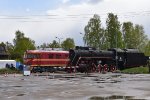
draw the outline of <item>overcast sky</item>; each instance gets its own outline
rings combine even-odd
[[[59,40],[54,37],[64,38],[60,40],[62,41],[68,37],[74,38],[76,45],[83,45],[82,36],[84,36],[79,33],[84,33],[84,28],[87,24],[90,18],[95,14],[101,15],[100,16],[102,21],[103,27],[107,27],[105,25],[107,14],[111,12],[118,15],[119,21],[121,22],[130,21],[134,23],[135,24],[139,24],[144,26],[145,33],[150,37],[150,0],[0,0],[0,42],[5,42],[7,41],[12,43],[12,41],[15,36],[15,31],[19,30],[25,33],[25,36],[29,37],[35,41],[37,45],[41,45],[43,43],[49,43],[53,41],[54,39]]]

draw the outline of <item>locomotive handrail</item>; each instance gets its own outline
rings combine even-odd
[[[80,59],[83,58],[105,58],[112,59],[112,57],[79,57]]]
[[[79,57],[78,62],[77,60],[76,67],[79,61],[82,57]]]
[[[76,56],[76,53],[75,55],[71,63],[73,63],[74,60]]]
[[[108,59],[113,59],[110,57],[81,57],[81,56],[78,58],[78,62],[77,60],[76,66],[77,66],[80,59],[85,58],[101,58],[105,59],[103,58]],[[74,56],[74,58],[75,58],[75,57]],[[73,60],[72,61],[73,63]]]

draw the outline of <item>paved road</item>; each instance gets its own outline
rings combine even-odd
[[[86,75],[87,74],[61,74],[46,73],[42,74],[32,74],[31,76],[13,75],[8,75],[7,77],[3,75],[0,76],[0,100],[106,100],[117,99],[121,100],[136,99],[141,100],[145,99],[146,100],[150,100],[150,75],[148,74],[122,74],[110,73],[104,74],[94,73]]]

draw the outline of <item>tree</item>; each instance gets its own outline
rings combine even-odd
[[[99,15],[95,14],[93,17],[93,18],[90,19],[88,23],[88,25],[86,25],[84,29],[85,33],[84,37],[83,38],[84,41],[87,46],[90,46],[95,47],[99,49],[103,49],[106,41],[104,40],[106,40],[105,37],[105,31],[102,27],[101,25],[101,21]]]
[[[12,53],[12,58],[15,59],[19,59],[17,60],[22,61],[23,55],[26,50],[36,49],[35,48],[35,42],[29,38],[24,36],[24,33],[23,33],[18,30],[19,31],[16,31],[15,35],[16,35],[13,41],[14,45],[14,49]]]
[[[49,44],[45,43],[41,44],[43,45],[39,45],[41,46],[37,48],[41,48],[44,49],[49,47]]]
[[[108,42],[108,48],[117,48],[115,47],[120,48],[124,48],[124,45],[121,31],[120,30],[121,25],[119,21],[118,22],[118,18],[117,15],[112,14],[114,13],[110,13],[109,12],[108,17],[106,21],[106,35],[107,33],[106,37]]]
[[[144,51],[144,49],[148,41],[147,35],[145,35],[144,29],[142,25],[140,25],[136,24],[134,29],[134,33],[135,41],[134,39],[135,48],[137,48],[141,51]]]
[[[52,40],[54,41],[48,45],[48,47],[53,48],[60,48],[60,44],[55,40]]]
[[[133,23],[129,22],[124,22],[122,28],[123,35],[124,37],[125,47],[128,48],[134,48],[135,46],[134,42],[135,38],[134,33],[134,28]]]
[[[9,55],[6,48],[6,44],[3,42],[1,42],[0,45],[0,59],[8,59]]]
[[[0,45],[3,49],[5,49],[4,51],[6,51],[6,45],[4,42],[1,42]]]
[[[145,49],[145,53],[144,51],[145,55],[150,56],[150,39],[149,42],[146,44]]]
[[[133,27],[133,23],[129,22],[124,22],[123,25],[122,30],[124,35],[124,39],[126,47],[127,48],[134,48],[138,49],[142,51],[144,51],[144,49],[148,41],[147,35],[145,35],[143,26],[137,24],[134,26]]]
[[[9,55],[9,59],[13,58],[12,57],[12,55],[14,51],[14,46],[11,42],[10,44],[8,41],[4,44],[6,45],[6,49]]]
[[[61,45],[64,50],[69,50],[70,48],[74,48],[75,46],[74,40],[71,38],[67,38],[67,39],[63,41]]]

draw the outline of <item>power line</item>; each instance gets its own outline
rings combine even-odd
[[[72,21],[70,20],[78,21],[78,19],[89,19],[95,14],[89,13],[85,13],[87,14],[67,14],[69,15],[65,14],[67,15],[56,14],[40,15],[41,14],[37,15],[33,15],[21,16],[5,15],[0,15],[0,21],[1,19],[8,20],[10,19],[15,20],[21,20],[21,22],[42,22],[43,20],[43,23],[46,19],[47,21],[51,20],[49,21],[54,20],[59,20],[63,21],[64,19],[64,21],[68,20]],[[140,11],[138,12],[130,12],[116,13],[119,18],[131,18],[141,16],[148,16],[150,15],[150,11]],[[105,18],[106,20],[107,13],[98,13],[99,16],[100,14],[100,18],[103,19]]]

